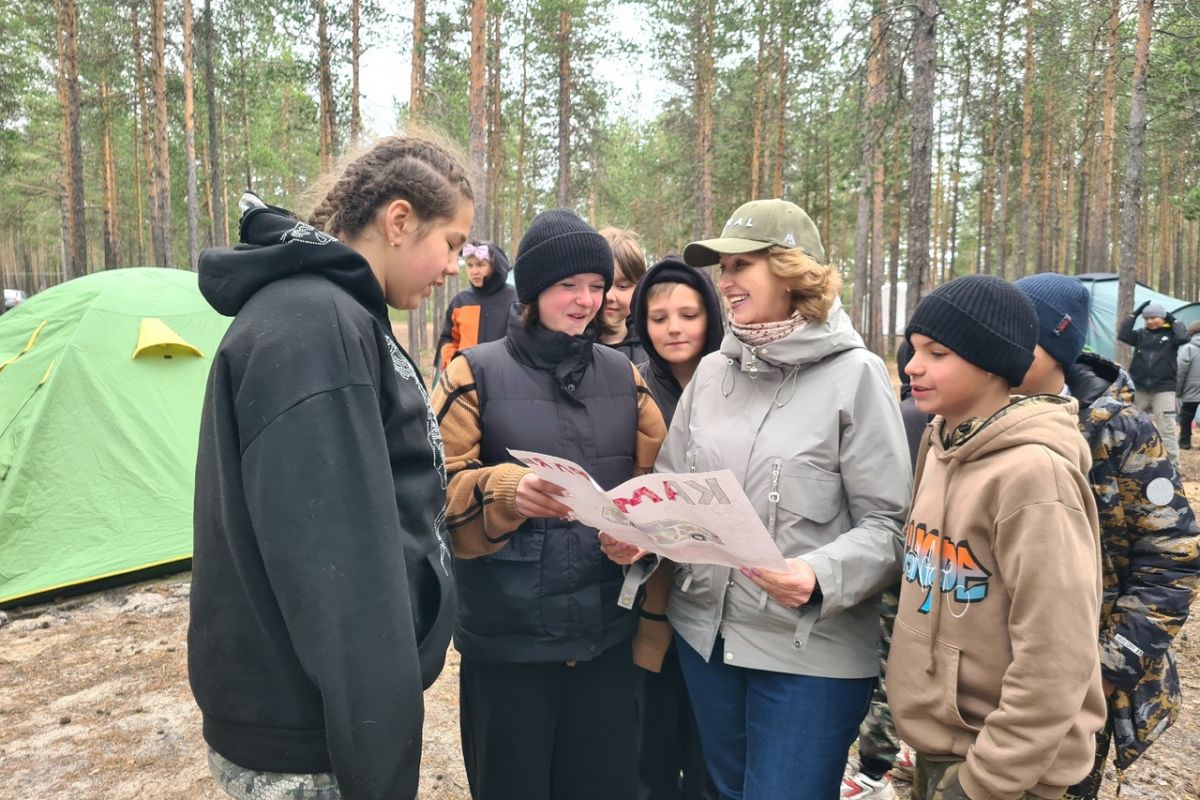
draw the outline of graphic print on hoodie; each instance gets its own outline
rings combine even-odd
[[[276,209],[255,204],[242,217],[239,246],[206,250],[198,267],[201,292],[219,313],[236,316],[213,359],[201,420],[194,515],[194,556],[188,644],[189,679],[203,718],[205,741],[225,758],[250,770],[291,773],[334,772],[345,797],[415,798],[418,784],[423,708],[422,692],[441,671],[454,620],[454,590],[443,526],[446,481],[439,433],[418,370],[392,337],[383,293],[367,262],[350,247]]]

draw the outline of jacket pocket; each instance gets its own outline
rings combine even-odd
[[[958,705],[961,649],[941,641],[934,641],[931,653],[929,637],[897,617],[888,666],[889,695],[895,718],[906,720],[910,729],[901,734],[915,739],[914,746],[922,746],[933,752],[954,752],[954,745],[967,746],[981,727],[965,721]],[[931,657],[933,664],[932,674],[928,670]]]
[[[823,525],[833,520],[841,512],[843,496],[841,480],[839,475],[812,467],[789,466],[779,475],[778,506],[791,514]]]
[[[545,539],[549,526],[546,520],[533,519],[525,522],[509,537],[506,544],[498,551],[480,559],[484,561],[529,562],[540,562]]]

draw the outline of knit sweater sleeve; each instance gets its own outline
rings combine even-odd
[[[637,367],[633,366],[633,376],[636,390],[638,413],[638,427],[635,454],[634,477],[644,475],[653,471],[656,458],[666,435],[666,426],[660,410]]]
[[[437,414],[443,440],[449,483],[447,493],[447,525],[455,557],[467,559],[491,554],[503,548],[512,534],[527,519],[516,510],[515,502],[517,485],[530,469],[510,462],[485,467],[481,460],[482,431],[478,397],[472,373],[466,358],[455,358],[448,365],[432,395],[431,402]]]

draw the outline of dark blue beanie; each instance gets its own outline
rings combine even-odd
[[[966,275],[939,286],[920,300],[905,329],[905,338],[911,340],[911,334],[920,333],[942,344],[964,359],[986,371],[1004,377],[1012,387],[1020,385],[1033,361],[1037,337],[1037,316],[1031,301],[1011,284],[996,277],[984,275]]]
[[[613,280],[614,258],[608,241],[574,212],[567,209],[554,209],[538,214],[522,237],[514,265],[516,290],[519,301],[524,304],[532,304],[543,290],[572,275],[587,273],[598,273],[603,277],[606,291],[611,288]]]
[[[1088,291],[1078,279],[1054,273],[1040,273],[1019,279],[1014,285],[1024,293],[1033,303],[1038,316],[1038,344],[1044,349],[1067,371],[1076,362],[1084,347],[1088,329],[1090,299]]]

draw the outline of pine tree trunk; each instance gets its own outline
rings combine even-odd
[[[241,122],[243,143],[243,166],[245,181],[245,190],[250,192],[254,190],[252,167],[252,158],[249,101],[248,97],[249,91],[247,70],[246,45],[246,33],[243,29],[239,38],[239,56],[240,78],[239,84],[241,104]],[[319,126],[323,124],[323,120],[319,120]]]
[[[1121,261],[1119,273],[1118,319],[1131,312],[1133,305],[1137,249],[1139,240],[1139,216],[1141,208],[1142,159],[1146,126],[1147,80],[1154,0],[1139,0],[1137,32],[1125,172],[1122,190],[1122,230]],[[1128,363],[1128,347],[1118,349],[1118,362]]]
[[[910,181],[907,235],[907,314],[911,313],[928,285],[930,266],[930,235],[932,222],[930,210],[934,88],[937,47],[936,36],[936,18],[940,11],[938,0],[916,0],[916,14],[913,49],[912,134],[910,152]]]
[[[486,71],[487,55],[487,0],[472,0],[470,15],[469,104],[469,156],[475,193],[475,211],[470,235],[475,240],[485,239],[490,228],[487,179],[487,124],[488,120]]]
[[[1103,106],[1103,118],[1099,150],[1099,157],[1092,176],[1092,190],[1089,211],[1085,265],[1088,271],[1107,271],[1109,260],[1109,214],[1110,210],[1114,144],[1116,67],[1120,56],[1119,24],[1120,0],[1112,0],[1109,21],[1108,48]]]
[[[568,11],[564,9],[559,12],[559,27],[557,40],[558,50],[558,86],[557,107],[558,117],[557,140],[558,165],[557,186],[557,203],[559,207],[569,207],[571,198],[571,139],[570,106],[571,91],[570,30],[571,19]]]
[[[68,280],[87,273],[87,246],[82,149],[80,130],[80,88],[78,72],[78,9],[76,0],[57,0],[59,72],[59,96],[63,114],[62,150],[64,174],[63,181],[66,215],[64,250],[64,278]]]
[[[213,245],[218,247],[227,245],[226,228],[226,217],[225,186],[222,170],[221,141],[219,133],[216,86],[214,49],[217,44],[212,12],[212,0],[205,0],[204,18],[205,22],[205,75],[208,121],[208,155],[210,175],[209,193],[211,200],[213,225],[212,232]]]
[[[422,120],[424,113],[425,71],[425,50],[424,39],[425,17],[425,0],[414,0],[413,7],[412,52],[410,99],[410,117],[414,120]]]
[[[961,86],[961,98],[956,122],[955,141],[951,168],[949,255],[939,280],[944,282],[953,278],[958,254],[958,240],[960,213],[961,155],[964,144],[966,123],[966,109],[970,95],[971,64],[968,59]]]
[[[154,238],[156,246],[155,263],[159,266],[170,266],[173,259],[170,169],[169,159],[165,48],[165,17],[164,0],[152,0],[151,5],[152,68],[151,66],[154,112],[154,180],[157,186],[158,232]]]
[[[142,168],[144,162],[142,146],[143,138],[137,104],[132,111],[132,160],[134,167],[134,190],[136,201],[136,243],[135,264],[142,265],[147,263],[145,257],[145,230],[144,207],[145,187]],[[135,64],[140,62],[135,50]],[[140,75],[136,81],[140,86]]]
[[[776,105],[776,137],[772,183],[772,196],[778,198],[784,196],[783,175],[786,160],[786,135],[788,115],[788,101],[791,95],[788,76],[789,62],[788,58],[789,36],[793,22],[791,18],[793,9],[790,2],[780,2],[780,37],[778,55],[778,97]]]
[[[1039,181],[1038,220],[1038,238],[1035,268],[1036,272],[1045,272],[1051,269],[1050,247],[1052,242],[1051,231],[1050,186],[1055,163],[1053,153],[1057,140],[1051,136],[1055,120],[1053,82],[1047,81],[1044,99],[1041,164]],[[1028,234],[1028,219],[1022,222]]]
[[[151,241],[148,256],[145,238],[147,221],[143,219],[140,212],[142,195],[139,190],[139,264],[153,263],[158,247],[155,241],[159,227],[158,219],[159,207],[156,182],[154,178],[154,162],[151,130],[150,113],[142,54],[141,35],[141,27],[138,18],[138,3],[131,3],[132,40],[135,71],[135,82],[137,86],[139,126],[135,126],[140,131],[141,161],[146,188],[146,195],[149,218],[148,222]]]
[[[528,78],[529,44],[529,16],[525,15],[522,22],[521,82],[518,124],[517,165],[513,205],[513,220],[509,253],[511,259],[515,260],[521,235],[524,230],[524,209],[527,132],[527,100],[529,83]]]
[[[750,199],[758,199],[761,175],[763,148],[763,123],[765,100],[766,68],[766,42],[767,18],[764,9],[756,11],[758,44],[755,66],[755,82],[753,100],[752,138],[750,168]]]
[[[697,229],[703,237],[711,237],[713,229],[713,101],[714,81],[713,46],[715,6],[714,0],[706,0],[696,6],[695,32],[696,64],[696,81],[694,99],[696,126],[694,145],[696,162],[700,172],[696,195]]]
[[[880,113],[879,106],[882,87],[882,71],[879,61],[883,47],[884,27],[884,12],[875,4],[868,43],[866,102],[862,119],[862,161],[856,223],[854,284],[852,289],[851,314],[853,324],[858,331],[869,336],[869,315],[870,297],[872,293],[870,263],[871,197],[876,151],[876,134],[874,117]]]
[[[111,104],[112,89],[103,80],[99,85],[99,94],[102,160],[104,232],[104,269],[112,269],[120,266],[121,252],[118,216],[119,201],[117,172],[112,133]]]
[[[322,173],[328,173],[332,170],[335,141],[336,116],[332,85],[332,67],[331,44],[328,32],[328,14],[325,0],[317,0],[318,32],[319,45],[318,58],[318,80],[320,103],[320,164]]]
[[[501,6],[495,5],[489,18],[488,83],[488,153],[487,157],[488,171],[487,186],[489,195],[488,202],[490,221],[488,239],[500,242],[503,218],[500,205],[500,190],[502,143],[502,89],[501,56],[503,14]]]
[[[896,335],[898,329],[900,241],[903,197],[895,196],[891,208],[891,223],[889,239],[888,271],[889,289],[887,326],[885,330],[886,354],[895,354],[897,346]]]
[[[882,146],[885,127],[884,111],[886,98],[887,43],[886,9],[881,7],[872,22],[872,39],[875,45],[871,64],[868,68],[869,121],[876,148],[873,164],[871,226],[871,266],[870,293],[868,297],[867,346],[878,355],[882,355],[882,333],[881,294],[885,274],[884,253],[884,205],[885,175],[884,170],[885,152]]]
[[[999,188],[1000,194],[998,210],[999,214],[996,226],[995,244],[997,257],[997,275],[1005,280],[1009,279],[1008,260],[1008,209],[1011,168],[1010,135],[1006,129],[1001,138],[1001,150]]]
[[[1034,73],[1033,69],[1034,17],[1034,0],[1026,0],[1026,34],[1024,66],[1022,132],[1021,151],[1022,155],[1019,193],[1018,224],[1015,260],[1014,278],[1020,278],[1026,274],[1028,262],[1029,232],[1029,208],[1032,196],[1031,192],[1033,120],[1033,87]]]
[[[196,269],[199,255],[199,218],[195,134],[195,124],[193,37],[193,13],[192,0],[183,0],[183,12],[182,27],[183,41],[185,156],[187,175],[186,198],[188,234],[188,264],[190,269]]]
[[[983,154],[984,158],[983,186],[980,198],[980,217],[977,268],[985,274],[992,274],[995,267],[995,258],[993,237],[994,231],[995,192],[998,156],[999,130],[1001,123],[1000,88],[1005,83],[1004,54],[1006,44],[1009,0],[1001,0],[999,12],[1000,16],[997,31],[990,117]]]
[[[361,106],[360,70],[361,42],[360,38],[361,16],[361,0],[351,0],[351,97],[350,138],[353,146],[357,146],[360,142],[362,130]]]

